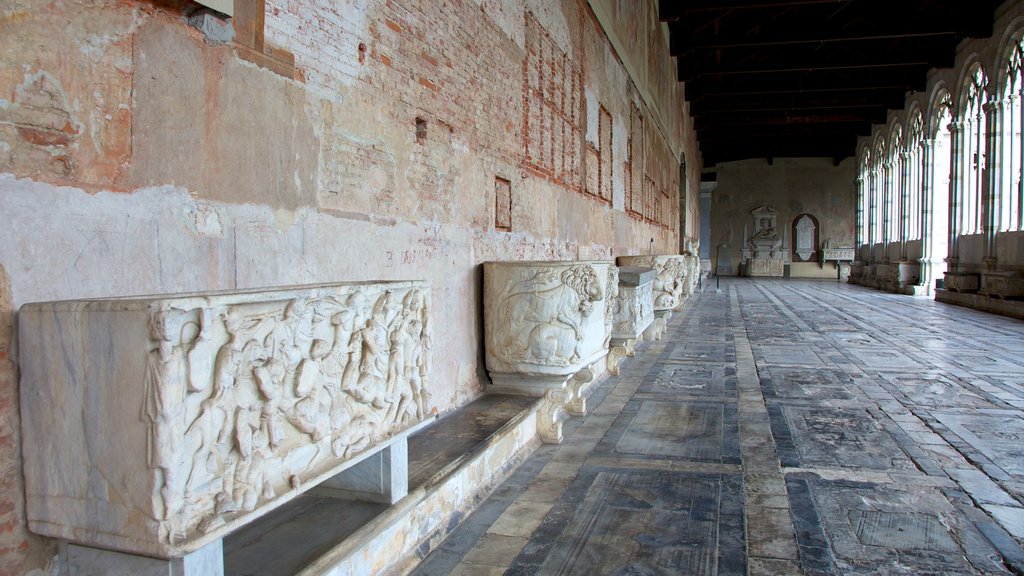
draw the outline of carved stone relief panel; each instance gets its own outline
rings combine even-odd
[[[609,270],[614,265],[606,261],[571,261],[553,262],[540,261],[536,262],[489,262],[484,264],[484,300],[486,365],[496,384],[535,382],[540,396],[545,389],[560,386],[575,373],[604,356],[607,351],[608,319],[606,314]]]
[[[344,468],[346,464],[435,413],[430,400],[430,287],[422,281],[309,286],[292,289],[29,304],[19,314],[27,514],[32,531],[89,545],[166,558],[191,552]]]
[[[652,268],[657,272],[652,285],[655,310],[672,310],[682,304],[684,291],[687,281],[685,276],[686,264],[684,256],[680,255],[648,255],[646,256],[621,256],[617,259],[619,266],[626,266]]]

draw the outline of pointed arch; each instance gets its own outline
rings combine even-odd
[[[981,210],[982,183],[987,159],[986,153],[987,129],[985,114],[985,106],[988,101],[988,77],[984,67],[980,62],[976,61],[966,67],[959,90],[956,115],[960,133],[959,156],[953,160],[958,163],[958,172],[959,180],[956,184],[959,191],[956,199],[954,216],[959,234],[975,234],[982,231]]]
[[[1024,101],[1024,19],[1018,19],[1015,26],[1010,27],[1011,32],[999,53],[1002,59],[997,68],[999,74],[998,85],[1000,121],[996,151],[999,155],[1000,170],[996,177],[993,198],[996,232],[1024,230],[1024,184],[1022,180],[1022,168],[1024,164],[1024,111],[1021,106]]]

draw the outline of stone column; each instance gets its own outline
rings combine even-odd
[[[958,241],[960,229],[960,224],[962,220],[961,207],[963,188],[962,176],[964,172],[966,156],[963,152],[963,122],[959,120],[953,120],[949,126],[951,145],[951,163],[948,220],[949,224],[948,235],[948,253],[946,258],[948,272],[956,272],[958,267]]]
[[[866,240],[863,235],[864,229],[864,211],[863,209],[865,192],[863,175],[858,173],[855,183],[857,190],[857,195],[855,227],[855,244],[858,248],[864,244]]]
[[[998,229],[999,207],[999,183],[1002,167],[1001,133],[1003,116],[1005,109],[1005,100],[991,100],[983,106],[986,131],[986,146],[985,161],[982,167],[982,179],[980,195],[982,230],[985,237],[983,260],[986,271],[993,271],[996,266],[995,236]]]
[[[921,268],[921,281],[925,288],[925,293],[930,294],[934,285],[934,269],[933,262],[935,262],[933,225],[934,209],[934,176],[933,172],[934,160],[933,140],[924,137],[920,143],[921,151],[921,197],[921,228],[922,256],[920,260]]]
[[[892,214],[893,176],[893,162],[890,160],[886,160],[883,165],[883,173],[882,214],[881,240],[883,247],[883,262],[889,262],[888,245],[890,241],[889,233]]]
[[[900,158],[900,167],[901,178],[899,195],[900,199],[900,261],[904,263],[907,259],[907,244],[909,232],[909,219],[908,215],[909,201],[909,181],[910,177],[909,160],[909,156],[905,151],[901,151],[899,156]]]

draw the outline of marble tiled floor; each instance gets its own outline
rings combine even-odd
[[[543,446],[420,564],[415,574],[949,574],[1022,573],[1024,559],[1024,322],[915,298],[822,281],[722,279],[721,292],[696,293],[669,323],[669,333],[660,341],[643,344],[617,377],[609,377],[592,395],[588,417],[570,419],[562,446]]]

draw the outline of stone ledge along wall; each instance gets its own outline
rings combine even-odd
[[[466,0],[461,2],[265,0],[266,45],[295,59],[290,78],[241,59],[237,48],[189,24],[189,16],[201,7],[190,2],[13,0],[0,6],[0,470],[0,574],[42,573],[54,560],[56,544],[28,533],[23,513],[14,322],[18,305],[33,301],[280,286],[337,281],[422,279],[431,282],[436,331],[447,339],[434,347],[435,404],[442,413],[468,402],[483,390],[479,262],[515,259],[606,259],[643,252],[675,253],[680,239],[678,158],[686,152],[688,180],[699,180],[699,155],[654,0],[626,3],[595,0]],[[694,236],[699,224],[688,220],[683,235]]]

